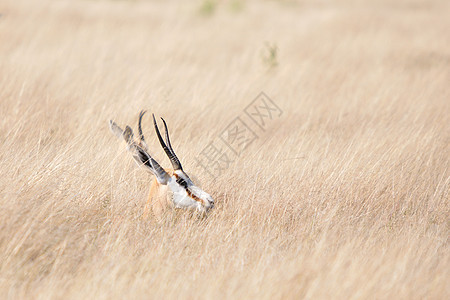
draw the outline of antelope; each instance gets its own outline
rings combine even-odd
[[[165,169],[149,154],[149,150],[143,134],[141,125],[142,119],[146,111],[141,111],[139,115],[138,128],[138,138],[135,142],[132,129],[127,125],[123,131],[114,121],[110,120],[109,124],[112,132],[118,137],[124,139],[127,144],[127,149],[131,152],[134,159],[140,167],[144,167],[148,171],[156,177],[152,180],[149,192],[147,202],[144,209],[144,217],[148,216],[150,208],[158,219],[166,209],[170,207],[176,208],[193,209],[204,214],[214,207],[214,200],[210,195],[195,185],[189,177],[184,171],[181,164],[172,147],[166,122],[162,117],[161,119],[164,125],[165,133],[165,142],[163,139],[159,130],[154,114],[152,114],[154,126],[157,136],[162,147],[169,159],[172,165],[173,169]]]

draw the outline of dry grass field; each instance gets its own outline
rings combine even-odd
[[[218,299],[450,299],[449,201],[450,179],[450,6],[448,1],[214,1],[47,1],[1,0],[0,5],[0,289],[1,299]],[[198,218],[185,212],[167,211],[162,222],[142,216],[151,175],[136,165],[123,144],[109,132],[108,120],[136,127],[139,110],[145,109],[167,119],[174,148],[186,169],[216,201],[216,207],[207,218]],[[221,144],[220,134],[239,116],[258,136],[213,179],[196,160],[211,143]],[[282,111],[260,129],[245,115],[245,109],[263,90]],[[152,153],[163,166],[171,166],[158,143],[149,114],[143,121],[144,132]]]

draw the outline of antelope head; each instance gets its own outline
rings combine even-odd
[[[214,207],[214,200],[210,195],[195,185],[189,177],[184,171],[181,164],[172,147],[170,142],[168,129],[165,120],[161,118],[164,126],[165,134],[165,142],[161,135],[154,114],[153,117],[154,127],[159,141],[162,147],[172,164],[173,170],[166,171],[150,154],[142,131],[141,124],[145,111],[141,111],[139,116],[138,129],[139,134],[137,142],[135,141],[132,129],[128,126],[123,131],[114,121],[110,120],[110,129],[115,135],[122,138],[126,141],[128,150],[132,153],[133,157],[138,164],[156,176],[158,183],[162,185],[167,185],[169,189],[173,192],[173,196],[172,201],[175,207],[180,208],[196,209],[201,212],[207,212]]]

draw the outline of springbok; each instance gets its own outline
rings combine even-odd
[[[114,121],[110,120],[110,129],[116,136],[125,140],[127,144],[127,148],[132,154],[138,165],[144,167],[155,176],[151,184],[147,202],[144,211],[144,217],[148,217],[150,206],[154,215],[158,218],[162,215],[163,211],[170,207],[190,209],[195,209],[203,214],[212,209],[214,205],[214,201],[212,197],[194,184],[187,174],[183,170],[181,164],[172,147],[170,141],[166,121],[162,118],[165,130],[165,143],[160,133],[154,114],[153,119],[155,130],[160,143],[171,162],[173,169],[163,169],[156,160],[154,160],[150,154],[142,131],[141,124],[145,111],[141,111],[139,115],[138,127],[139,137],[135,142],[132,129],[127,125],[123,131]]]

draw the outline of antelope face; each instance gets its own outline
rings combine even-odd
[[[123,137],[127,143],[129,152],[132,152],[134,158],[139,165],[146,167],[146,169],[156,176],[158,183],[163,185],[167,185],[173,193],[173,203],[175,207],[184,208],[190,208],[195,209],[201,212],[207,212],[214,207],[214,200],[210,195],[194,184],[187,174],[183,170],[180,162],[175,154],[170,142],[167,126],[165,121],[161,118],[163,122],[165,131],[165,142],[161,135],[156,121],[153,114],[153,120],[156,133],[160,143],[163,149],[170,160],[173,168],[173,172],[168,172],[159,165],[157,161],[153,159],[149,153],[148,147],[145,141],[141,126],[141,120],[146,111],[141,111],[138,124],[139,138],[137,142],[134,139],[132,129],[127,125],[124,131],[114,122],[110,120],[110,127],[113,133],[119,137]]]
[[[201,212],[207,212],[214,207],[214,201],[212,197],[207,193],[200,188],[196,186],[185,172],[181,170],[175,170],[172,177],[168,184],[173,193],[173,201],[176,207],[188,208],[192,208],[196,209]]]

